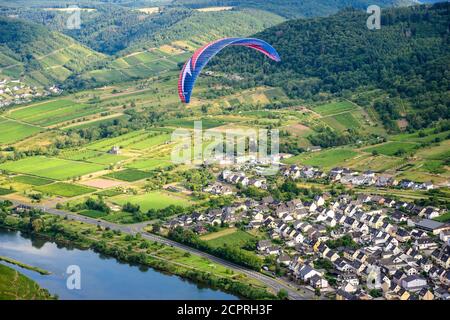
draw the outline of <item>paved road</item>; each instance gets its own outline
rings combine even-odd
[[[66,217],[71,220],[97,225],[114,230],[120,230],[121,232],[134,235],[141,232],[142,237],[148,240],[153,241],[174,247],[191,253],[198,256],[203,257],[234,270],[234,271],[242,273],[252,278],[260,281],[277,292],[281,289],[287,290],[290,299],[295,300],[313,299],[315,293],[306,289],[302,292],[299,292],[280,279],[272,278],[263,274],[235,264],[228,261],[198,250],[171,240],[163,237],[148,233],[142,230],[148,225],[148,222],[126,225],[122,225],[109,222],[103,220],[99,220],[60,210],[36,204],[32,204],[32,206],[43,211],[44,212],[64,217]],[[15,205],[23,204],[29,206],[31,205],[29,204],[9,200]]]

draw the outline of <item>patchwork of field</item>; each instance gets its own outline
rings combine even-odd
[[[0,117],[0,144],[7,144],[14,143],[21,140],[29,137],[44,130],[42,128],[35,126],[11,120],[9,120]]]
[[[186,198],[181,196],[170,194],[166,192],[160,191],[154,191],[146,194],[131,196],[127,195],[123,195],[110,198],[109,200],[119,205],[123,205],[129,202],[129,203],[140,206],[140,212],[146,212],[151,209],[162,209],[172,205],[177,206],[188,206],[192,203]]]
[[[89,193],[95,192],[96,189],[86,187],[62,182],[58,182],[56,183],[42,186],[38,186],[34,188],[37,191],[47,194],[65,197],[73,197]]]
[[[103,83],[123,82],[124,81],[143,78],[149,78],[171,70],[177,70],[177,63],[187,60],[191,53],[171,46],[167,46],[147,51],[135,53],[127,56],[118,58],[112,62],[109,69],[101,69],[88,72],[84,77],[88,78],[90,77],[94,78],[96,82]]]
[[[25,107],[14,109],[10,112],[9,116],[12,118],[20,121],[45,127],[72,120],[78,118],[98,113],[104,110],[104,109],[91,105],[77,103],[69,100],[65,100],[56,100],[32,105]]]
[[[133,132],[113,138],[106,139],[98,141],[88,145],[86,148],[89,150],[96,150],[105,152],[109,150],[114,146],[117,146],[123,149],[143,150],[151,148],[169,141],[171,136],[167,133],[150,131],[133,131]],[[87,160],[94,157],[88,157]]]
[[[35,156],[26,158],[16,161],[6,162],[0,165],[0,170],[4,170],[10,172],[20,173],[58,180],[65,180],[103,170],[104,166],[97,164],[55,158],[51,158],[42,156]]]

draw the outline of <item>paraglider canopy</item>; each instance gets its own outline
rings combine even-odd
[[[262,40],[254,38],[225,38],[210,43],[197,50],[189,60],[184,65],[180,74],[178,86],[178,91],[181,101],[185,103],[189,103],[194,86],[197,78],[210,59],[227,46],[243,46],[251,48],[261,52],[273,60],[279,62],[281,60],[276,50],[266,42]]]

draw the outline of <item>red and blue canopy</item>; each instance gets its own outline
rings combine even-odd
[[[185,103],[189,103],[194,86],[197,78],[210,59],[213,57],[223,49],[228,46],[243,46],[251,48],[261,52],[273,60],[279,62],[281,60],[276,50],[266,42],[262,40],[254,38],[225,38],[210,43],[197,50],[189,60],[185,64],[180,74],[178,86],[178,91],[181,101]]]

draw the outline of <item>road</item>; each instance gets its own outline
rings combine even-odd
[[[300,300],[313,299],[315,293],[310,290],[306,289],[301,292],[290,286],[285,282],[277,278],[272,278],[256,271],[243,267],[228,261],[198,250],[182,244],[163,237],[145,232],[144,228],[150,223],[148,222],[126,225],[122,225],[109,222],[103,220],[99,220],[52,208],[41,205],[24,203],[14,200],[10,200],[15,206],[22,205],[31,206],[44,212],[62,217],[66,217],[71,220],[96,225],[113,230],[117,230],[125,233],[134,235],[140,233],[142,237],[148,240],[171,246],[190,253],[210,260],[216,263],[223,265],[232,270],[246,275],[251,278],[258,280],[274,290],[276,292],[284,288],[288,293],[289,300]]]

